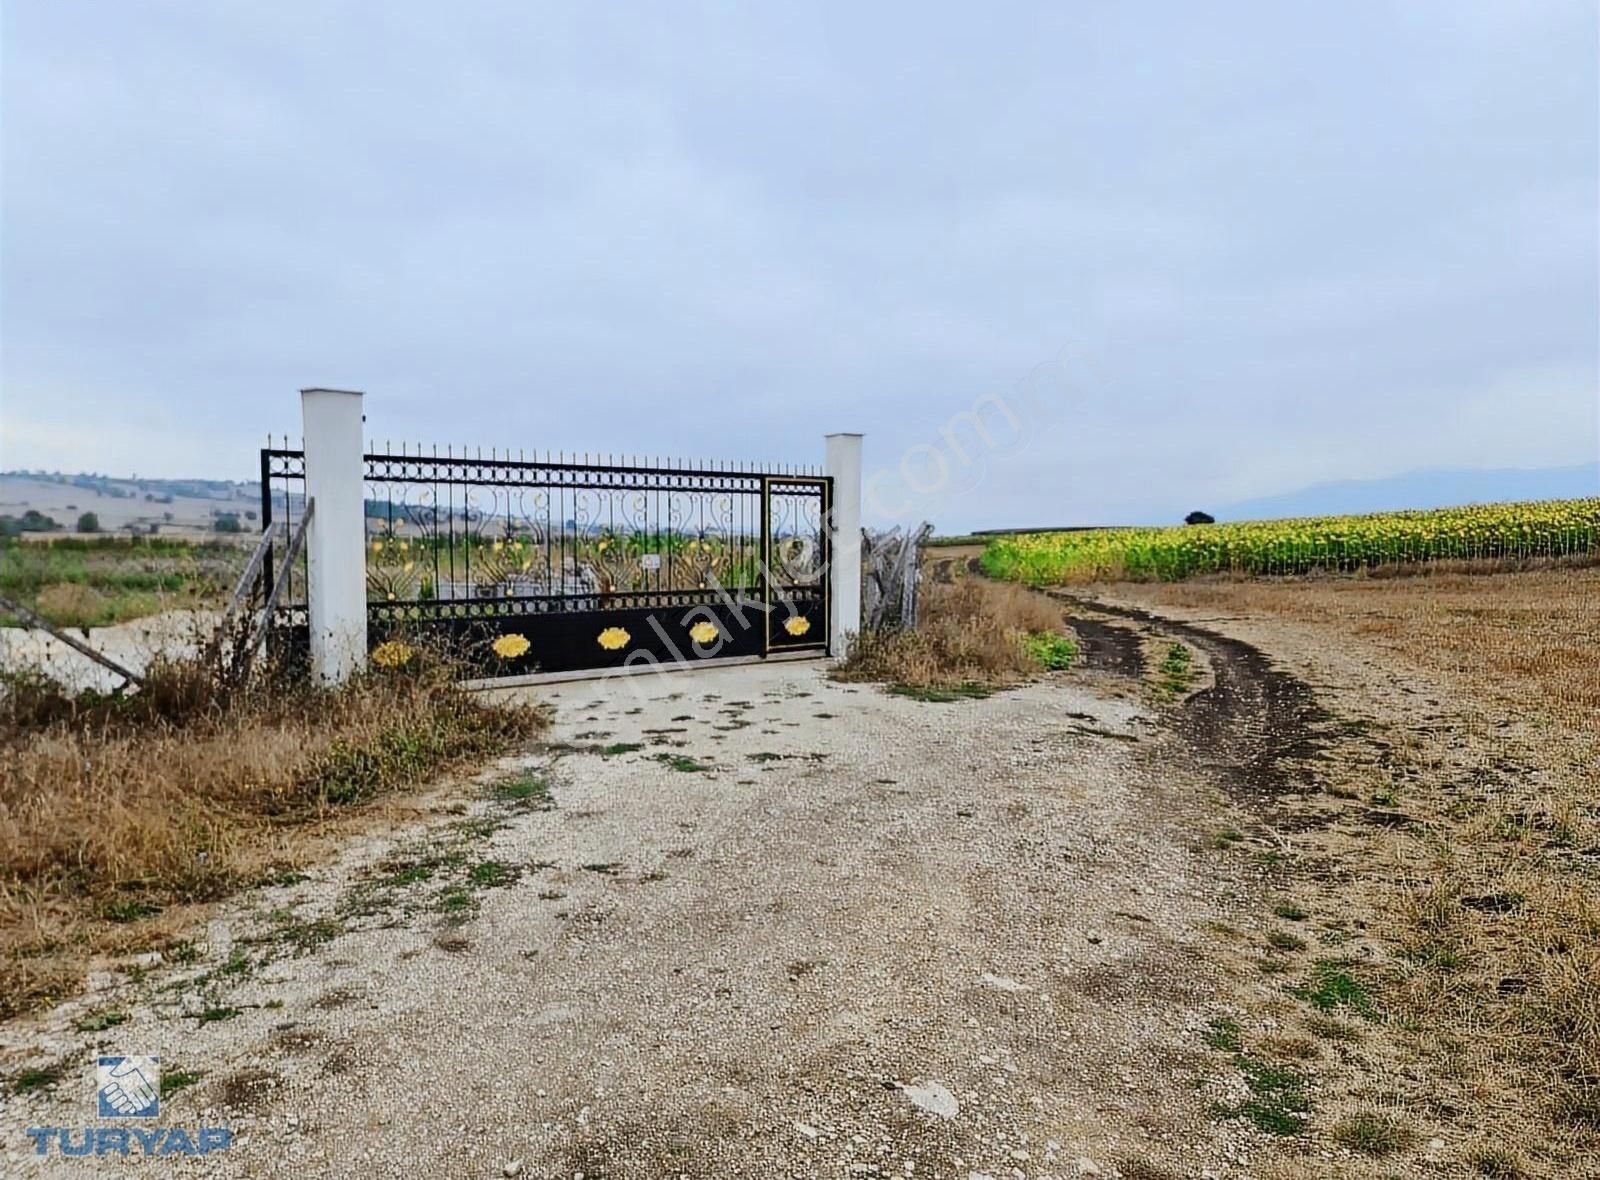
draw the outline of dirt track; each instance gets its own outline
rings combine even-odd
[[[1218,656],[1215,681],[1163,725],[1137,697],[1127,657],[985,700],[931,705],[828,681],[816,663],[737,668],[541,690],[558,712],[550,745],[527,761],[552,786],[550,807],[482,800],[483,786],[438,797],[430,824],[366,842],[310,880],[261,894],[214,921],[203,963],[153,973],[125,1025],[90,1037],[70,1031],[71,1019],[107,1006],[109,994],[61,1008],[42,1025],[7,1030],[7,1049],[37,1037],[75,1068],[100,1051],[153,1053],[204,1078],[168,1101],[164,1122],[230,1124],[239,1136],[229,1153],[204,1162],[216,1174],[546,1176],[1016,1176],[1241,1174],[1266,1140],[1208,1111],[1234,1094],[1201,1033],[1229,1004],[1229,981],[1208,949],[1216,923],[1252,921],[1264,879],[1204,850],[1223,800],[1213,782],[1267,784],[1272,736],[1261,721],[1301,702],[1239,649],[1199,636]],[[92,1088],[85,1071],[7,1107],[3,1127],[10,1168],[82,1175],[80,1161],[27,1157],[23,1126],[90,1123]],[[434,865],[425,879],[391,884],[420,862]],[[202,1024],[199,1013],[221,1007],[239,1015]],[[236,950],[249,969],[216,973]],[[1193,744],[1218,765],[1193,768]]]
[[[1098,587],[1099,601],[1059,595],[1083,649],[1074,671],[986,699],[930,704],[828,681],[820,664],[780,664],[538,690],[557,712],[551,740],[526,758],[396,805],[396,823],[304,880],[239,898],[212,921],[195,962],[154,963],[142,978],[106,973],[89,996],[0,1029],[0,1075],[59,1065],[61,1081],[0,1107],[1,1174],[84,1175],[93,1163],[30,1156],[25,1127],[93,1125],[93,1054],[155,1052],[193,1082],[166,1100],[162,1124],[231,1126],[239,1135],[228,1155],[154,1166],[229,1175],[720,1176],[1183,1177],[1597,1176],[1583,1127],[1549,1122],[1548,1078],[1526,1072],[1507,1085],[1504,1054],[1452,1060],[1409,988],[1429,980],[1408,955],[1405,890],[1427,879],[1435,839],[1479,788],[1529,776],[1527,796],[1506,795],[1493,831],[1558,798],[1591,799],[1569,721],[1594,688],[1565,658],[1591,618],[1582,588],[1533,582],[1204,587]],[[1499,1000],[1502,1021],[1525,1019],[1518,962],[1495,956],[1516,928],[1503,874],[1490,863],[1446,907],[1475,937],[1470,978],[1443,960],[1439,969]],[[1181,698],[1156,688],[1174,640],[1194,652],[1194,676]],[[1502,628],[1468,655],[1442,600]],[[1396,1130],[1378,1151],[1351,1142],[1356,1113]],[[72,1025],[111,1010],[130,1019],[99,1034]],[[1550,633],[1525,625],[1554,601],[1564,622]],[[1488,681],[1528,717],[1484,703]]]

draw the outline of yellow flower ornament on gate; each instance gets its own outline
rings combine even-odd
[[[631,637],[625,629],[618,627],[609,627],[602,631],[597,638],[598,644],[609,651],[616,651],[627,645]]]
[[[708,621],[702,620],[690,628],[688,633],[690,637],[696,644],[703,645],[710,643],[719,636],[719,632],[715,625]]]
[[[806,634],[810,628],[809,620],[801,616],[795,616],[784,621],[784,630],[790,635],[796,637]]]
[[[514,659],[526,654],[531,645],[527,638],[519,634],[507,634],[499,637],[493,641],[491,647],[495,654],[503,659]]]

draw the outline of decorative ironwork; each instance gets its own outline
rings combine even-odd
[[[599,463],[563,456],[532,459],[401,450],[372,452],[364,457],[369,638],[375,648],[404,634],[437,633],[481,654],[480,661],[498,672],[602,666],[640,657],[676,661],[823,646],[826,629],[827,520],[832,483],[810,469],[764,471],[742,464]],[[285,447],[262,451],[262,521],[294,523],[305,512],[304,452]],[[287,569],[274,627],[292,639],[306,628],[304,561]]]

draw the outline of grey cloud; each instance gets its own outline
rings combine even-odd
[[[314,382],[366,387],[379,437],[643,453],[816,458],[825,429],[865,430],[870,464],[891,465],[985,392],[1004,391],[1065,351],[1075,367],[1069,415],[929,508],[942,525],[1143,517],[1329,477],[1383,475],[1415,465],[1556,465],[1596,455],[1597,21],[1591,4],[1087,5],[556,8],[521,5],[97,5],[26,0],[6,8],[0,290],[4,337],[0,463],[244,476],[261,434],[296,429],[294,388]]]

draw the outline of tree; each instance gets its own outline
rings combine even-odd
[[[95,533],[100,531],[100,523],[96,513],[90,511],[82,513],[78,518],[77,525],[77,531],[81,533]]]
[[[222,514],[217,516],[214,522],[214,530],[220,533],[240,533],[242,529],[239,519],[235,514]]]

